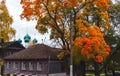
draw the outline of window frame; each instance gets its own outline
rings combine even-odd
[[[26,70],[26,66],[25,62],[21,62],[21,70]]]
[[[38,71],[42,71],[42,63],[38,62],[36,64],[36,70]]]
[[[6,62],[6,68],[9,69],[10,69],[11,64],[8,60],[8,62]]]
[[[33,63],[31,62],[28,63],[29,67],[28,66],[29,70],[32,70],[30,71],[34,70]]]

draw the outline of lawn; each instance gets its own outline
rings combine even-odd
[[[86,76],[96,76],[93,74],[86,74]],[[105,74],[100,74],[100,76],[105,76]]]

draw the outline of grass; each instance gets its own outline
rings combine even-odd
[[[86,76],[96,76],[93,74],[88,74],[90,73],[86,74]],[[105,76],[105,74],[100,74],[100,76]]]

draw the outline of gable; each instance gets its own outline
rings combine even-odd
[[[10,41],[12,42],[8,42],[0,44],[2,49],[24,49],[25,47],[21,44],[16,41]]]

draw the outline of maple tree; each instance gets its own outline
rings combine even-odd
[[[92,60],[99,63],[102,63],[110,53],[110,48],[105,41],[103,35],[104,37],[104,33],[110,28],[109,18],[107,10],[108,10],[109,6],[108,4],[110,0],[21,0],[23,11],[21,15],[22,20],[24,18],[25,18],[29,21],[30,20],[37,20],[37,23],[36,28],[39,32],[43,34],[49,31],[48,30],[49,28],[51,32],[50,37],[52,39],[53,39],[61,44],[64,51],[61,52],[58,57],[61,58],[65,57],[70,54],[68,50],[70,50],[70,46],[69,48],[70,42],[70,32],[71,26],[70,28],[71,24],[73,28],[72,31],[72,35],[73,39],[72,40],[73,44],[73,48],[72,50],[73,54],[73,58],[74,64],[78,64],[82,61],[87,61]]]
[[[75,45],[73,46],[75,47],[73,50],[73,57],[76,52],[76,50],[79,51],[80,55],[84,56],[85,59],[88,60],[92,58],[93,59],[97,62],[101,63],[102,61],[103,63],[103,59],[104,59],[108,56],[110,52],[110,49],[109,44],[108,46],[104,40],[103,35],[100,31],[100,29],[96,26],[89,26],[91,27],[87,28],[88,33],[86,34],[88,34],[86,38],[86,36],[82,37],[77,37],[74,42]],[[77,59],[78,60],[78,58],[73,58],[76,60]],[[76,62],[80,63],[78,61]]]
[[[0,2],[0,38],[5,40],[4,41],[4,42],[8,42],[15,34],[15,30],[11,25],[13,22],[13,20],[11,16],[9,14],[9,10],[8,12],[7,8],[5,4],[5,1],[3,0]]]

